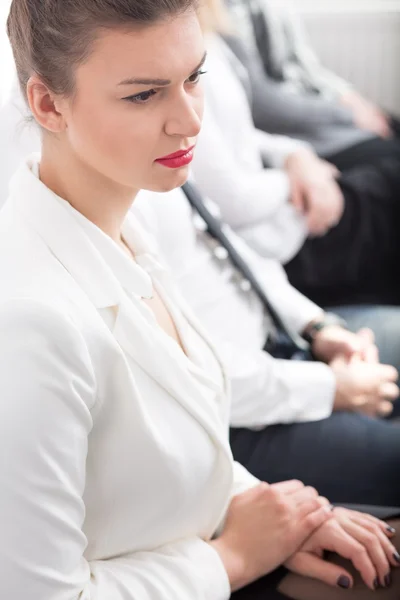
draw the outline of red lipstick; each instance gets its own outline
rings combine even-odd
[[[155,163],[156,162],[166,167],[173,169],[180,168],[189,164],[193,159],[193,152],[195,145],[187,149],[178,151],[169,155],[156,159]]]

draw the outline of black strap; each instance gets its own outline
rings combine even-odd
[[[206,223],[208,232],[211,237],[218,241],[221,246],[225,248],[232,263],[236,268],[249,283],[252,289],[258,296],[270,317],[275,328],[276,339],[282,342],[289,341],[293,348],[301,352],[308,349],[308,345],[299,335],[294,335],[289,331],[279,315],[270,302],[263,288],[252,270],[233,245],[224,231],[224,225],[207,209],[199,192],[193,184],[187,182],[181,187],[191,205]]]

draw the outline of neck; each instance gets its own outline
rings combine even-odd
[[[70,203],[74,208],[92,222],[117,243],[121,243],[121,228],[127,214],[133,203],[138,191],[118,184],[105,177],[89,165],[84,163],[77,157],[70,152],[66,153],[52,143],[44,141],[42,151],[42,157],[40,167],[40,179],[50,189],[59,196]]]

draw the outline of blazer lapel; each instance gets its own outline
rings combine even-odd
[[[69,205],[53,193],[30,170],[38,158],[34,157],[20,169],[12,181],[10,201],[17,215],[21,218],[39,235],[50,250],[83,290],[102,319],[100,309],[116,307],[117,317],[112,333],[123,350],[195,418],[208,433],[215,443],[224,448],[226,453],[231,456],[228,440],[224,437],[224,430],[216,401],[212,402],[207,399],[207,379],[202,383],[191,373],[179,348],[170,341],[165,333],[154,325],[144,313],[140,303],[140,295],[146,296],[146,286],[140,280],[137,264],[133,266],[131,279],[125,265],[121,263],[120,275],[133,281],[133,287],[138,286],[131,299],[114,273],[118,271],[108,264],[99,249],[102,243],[106,244],[108,240],[100,239],[100,246],[96,245],[77,222]],[[212,396],[215,401],[215,390]]]
[[[121,348],[150,376],[154,379],[198,421],[216,443],[223,446],[226,452],[231,456],[228,442],[224,435],[225,426],[221,419],[216,401],[212,402],[208,400],[204,385],[197,381],[195,376],[190,373],[184,356],[180,355],[181,351],[179,347],[174,348],[172,343],[162,331],[155,332],[153,326],[139,310],[135,310],[133,302],[128,297],[119,304],[118,311],[113,333]],[[215,392],[211,395],[215,401]]]

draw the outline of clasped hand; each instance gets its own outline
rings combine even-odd
[[[342,585],[345,581],[350,588],[353,583],[352,575],[343,568],[326,562],[323,558],[323,551],[328,550],[333,551],[350,560],[361,575],[367,586],[372,589],[390,584],[390,567],[399,565],[400,557],[390,539],[395,532],[384,523],[370,516],[344,509],[332,509],[327,500],[318,496],[317,491],[294,480],[271,485],[263,483],[233,498],[221,536],[210,543],[219,554],[229,577],[232,591],[240,589],[284,564],[290,570],[305,576],[319,579],[331,585]]]
[[[393,402],[399,397],[399,389],[396,383],[398,376],[397,370],[393,366],[380,364],[378,351],[375,345],[373,332],[368,329],[362,329],[356,335],[339,326],[331,326],[323,329],[316,335],[313,344],[313,351],[316,358],[328,363],[332,368],[336,381],[336,391],[334,405],[334,410],[347,410],[373,416],[387,416],[393,411]]]

